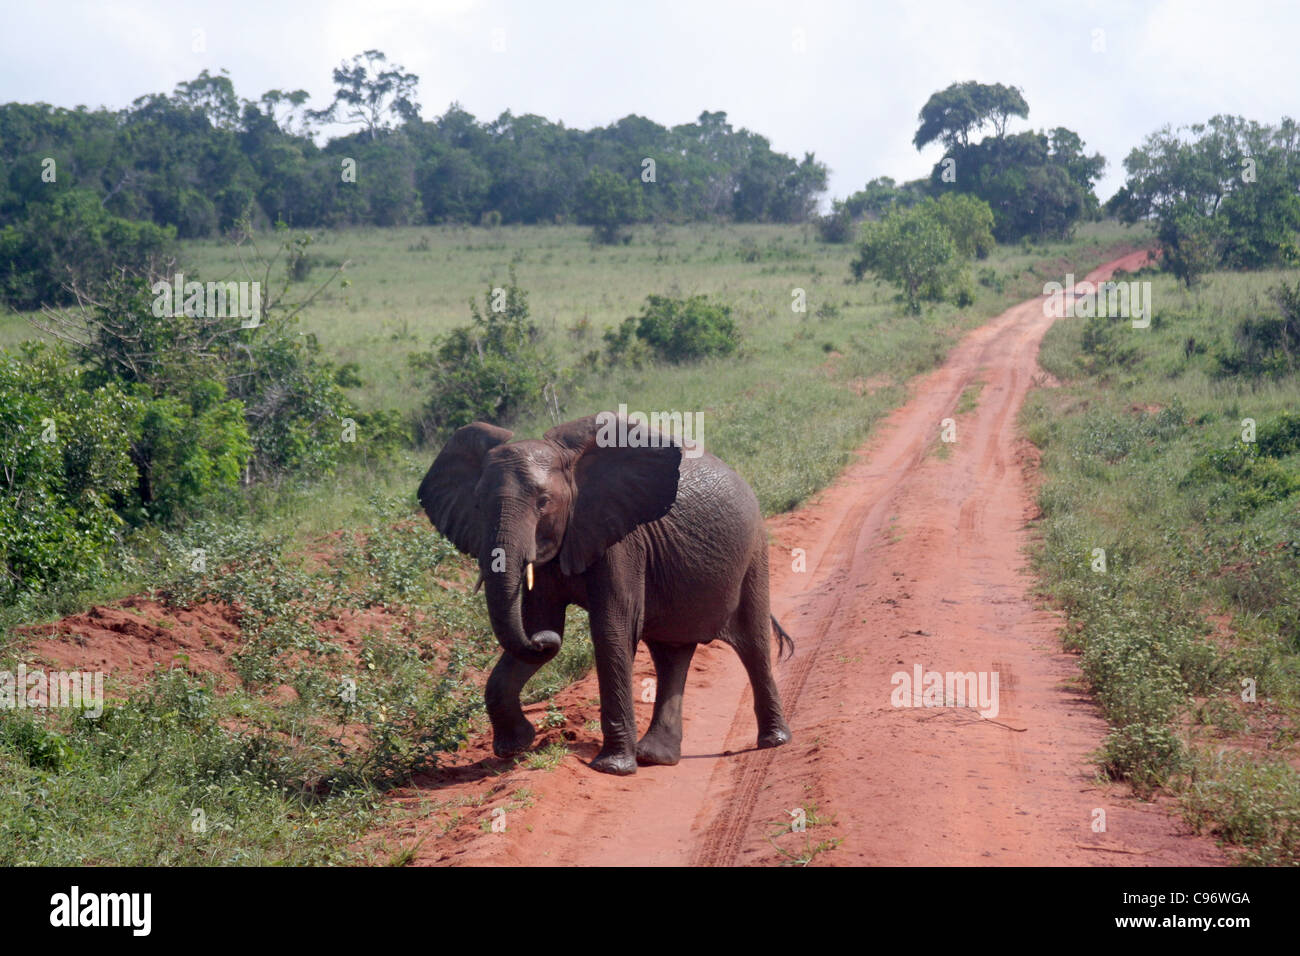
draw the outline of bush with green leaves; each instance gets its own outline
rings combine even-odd
[[[232,349],[226,371],[232,397],[243,402],[252,446],[250,469],[253,479],[275,480],[293,475],[316,479],[332,474],[349,447],[343,440],[343,418],[355,417],[355,409],[338,383],[336,368],[320,358],[320,349],[315,335],[299,335],[293,323],[274,323],[252,331],[244,348]]]
[[[232,498],[253,450],[241,401],[227,399],[223,382],[206,379],[197,380],[180,396],[142,397],[132,427],[132,457],[137,469],[136,517],[170,522],[185,514],[199,512]]]
[[[1277,418],[1263,423],[1259,426],[1255,442],[1236,442],[1230,446],[1205,452],[1198,456],[1181,482],[1183,487],[1220,484],[1229,488],[1225,501],[1236,516],[1257,510],[1300,494],[1300,462],[1293,457],[1300,451],[1300,415],[1285,413]]]
[[[1233,330],[1231,347],[1218,353],[1218,372],[1221,377],[1240,375],[1251,377],[1267,376],[1276,377],[1295,373],[1300,352],[1300,282],[1292,285],[1284,281],[1272,291],[1272,296],[1278,307],[1278,313],[1248,316],[1238,321]]]
[[[909,206],[894,205],[881,221],[864,223],[858,255],[850,265],[854,278],[858,282],[870,271],[900,287],[900,297],[910,314],[920,315],[922,301],[951,300],[961,308],[972,304],[975,298],[974,283],[964,263],[971,258],[985,258],[995,245],[992,229],[994,218],[988,203],[969,194],[946,193],[937,200],[928,198]]]
[[[971,194],[949,192],[942,195],[936,200],[927,199],[922,205],[926,206],[946,229],[954,244],[957,254],[966,258],[985,259],[997,244],[993,235],[994,217],[992,210],[987,202]]]
[[[849,242],[853,237],[854,216],[848,205],[842,200],[834,200],[830,211],[827,215],[814,217],[813,221],[818,231],[819,238],[824,242],[838,244]]]
[[[85,388],[85,374],[68,363],[65,353],[30,344],[19,355],[0,351],[0,603],[8,603],[57,581],[71,588],[93,586],[107,571],[107,560],[122,522],[114,507],[129,498],[134,487],[130,423],[139,414],[140,404],[116,385]]]
[[[487,289],[482,310],[475,301],[470,302],[472,322],[437,339],[431,351],[410,356],[412,367],[426,379],[429,393],[418,424],[423,440],[430,441],[446,436],[459,427],[478,420],[504,426],[514,421],[525,408],[541,406],[545,386],[558,380],[557,364],[542,340],[540,330],[529,314],[526,291],[519,287],[512,267],[507,286]]]
[[[118,268],[145,269],[150,263],[161,259],[173,246],[176,229],[122,218],[107,213],[99,197],[86,188],[58,189],[49,200],[29,205],[23,220],[0,229],[0,299],[16,310],[34,310],[43,305],[71,302],[74,297],[66,285],[96,286]]]
[[[256,325],[228,315],[188,315],[157,307],[159,298],[152,290],[171,275],[119,273],[93,294],[83,290],[76,309],[47,309],[37,325],[73,344],[75,358],[90,370],[92,382],[118,381],[144,402],[163,402],[151,423],[176,437],[183,432],[177,417],[209,417],[205,427],[227,432],[226,448],[216,449],[214,433],[204,443],[214,462],[210,472],[223,486],[232,487],[230,461],[239,456],[239,470],[252,479],[277,481],[292,474],[317,478],[330,474],[349,451],[343,436],[343,419],[356,414],[342,387],[357,380],[353,370],[340,370],[322,359],[316,338],[298,331],[299,313],[332,278],[298,302],[288,300],[294,262],[300,261],[311,238],[276,230],[287,266],[281,288],[271,288],[269,270],[260,282],[261,311]],[[150,447],[170,441],[161,434],[158,443],[146,443],[138,462],[146,479],[141,486],[143,505],[153,506]],[[245,435],[229,423],[234,406],[226,403],[240,403]],[[161,510],[174,513],[176,501]]]
[[[1132,337],[1130,319],[1119,316],[1091,316],[1086,319],[1081,336],[1081,346],[1078,365],[1090,374],[1105,375],[1131,367],[1139,360],[1140,352]]]
[[[1166,213],[1159,222],[1157,234],[1161,247],[1163,265],[1189,288],[1198,282],[1204,274],[1217,267],[1222,258],[1222,229],[1218,221],[1187,206],[1181,206]]]
[[[658,360],[676,364],[733,354],[739,348],[740,336],[729,306],[709,301],[705,295],[695,295],[684,299],[653,294],[648,297],[640,315],[628,318],[615,329],[608,330],[604,337],[611,362],[615,364],[638,364],[647,352]]]

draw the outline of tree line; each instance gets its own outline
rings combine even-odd
[[[254,101],[240,98],[228,74],[204,72],[166,94],[148,94],[121,110],[11,103],[0,106],[0,269],[0,293],[13,307],[29,309],[68,297],[63,290],[70,269],[82,278],[105,266],[106,249],[118,249],[117,258],[137,262],[166,248],[173,239],[221,235],[247,219],[255,225],[282,222],[293,228],[375,225],[591,222],[614,240],[608,216],[674,222],[720,219],[742,222],[799,222],[813,214],[828,171],[810,152],[798,159],[773,150],[767,138],[729,123],[725,112],[702,112],[695,122],[667,127],[633,114],[604,127],[581,131],[538,115],[504,112],[494,120],[480,120],[454,102],[441,116],[425,121],[413,96],[417,78],[372,49],[334,70],[335,98],[322,109],[310,109],[305,91],[270,90]],[[312,134],[327,124],[354,124],[358,130],[318,145]],[[618,188],[611,207],[610,177]]]

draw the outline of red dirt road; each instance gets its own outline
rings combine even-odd
[[[966,337],[942,367],[914,382],[913,397],[887,419],[837,482],[801,510],[771,520],[772,609],[797,642],[795,656],[776,672],[794,741],[775,750],[753,751],[756,732],[747,682],[735,652],[718,643],[699,649],[686,687],[683,759],[677,767],[646,767],[627,779],[601,775],[584,766],[599,744],[585,722],[597,716],[594,674],[559,697],[567,722],[538,742],[565,740],[571,752],[554,770],[531,770],[491,758],[489,741],[478,740],[449,767],[398,795],[413,817],[384,835],[389,848],[416,846],[416,864],[723,865],[800,862],[826,840],[840,843],[814,855],[813,865],[1207,865],[1228,862],[1209,840],[1196,837],[1162,807],[1133,800],[1124,787],[1099,782],[1090,756],[1107,728],[1082,690],[1074,659],[1059,650],[1059,617],[1036,606],[1023,554],[1032,515],[1032,448],[1016,435],[1016,417],[1037,370],[1038,344],[1051,322],[1037,299],[1018,305]],[[892,675],[925,671],[998,674],[998,712],[983,720],[972,706],[894,707]],[[1147,253],[1139,251],[1089,274],[1090,281],[1141,265]],[[983,382],[974,411],[955,414],[964,388]],[[955,418],[956,442],[940,446],[941,422]],[[787,832],[797,807],[807,815],[807,833]],[[638,653],[637,684],[653,672],[644,648]],[[807,569],[795,572],[793,549],[804,549]],[[1105,813],[1105,832],[1093,832],[1098,810]],[[644,730],[652,704],[638,703]]]

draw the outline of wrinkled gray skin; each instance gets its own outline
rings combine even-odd
[[[521,710],[519,695],[526,681],[560,650],[567,606],[574,604],[588,610],[600,691],[603,746],[591,766],[604,773],[633,774],[639,764],[677,764],[681,750],[683,689],[696,645],[720,639],[737,649],[753,688],[759,747],[774,747],[791,740],[772,674],[766,533],[754,492],[731,469],[710,454],[688,457],[676,443],[662,447],[600,447],[596,415],[551,428],[542,439],[509,442],[512,432],[480,422],[459,429],[440,453],[419,488],[419,500],[433,524],[463,552],[478,559],[492,627],[504,651],[487,684],[485,696],[497,756],[516,754],[530,747],[536,732]],[[633,703],[632,664],[638,640],[646,641],[658,676],[652,724],[638,743]],[[534,588],[527,590],[525,567],[534,563]],[[791,639],[777,626],[781,644],[793,650]]]

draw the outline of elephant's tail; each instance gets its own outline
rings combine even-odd
[[[793,656],[794,652],[794,643],[792,638],[784,629],[777,620],[774,615],[770,615],[772,623],[777,635],[778,641],[778,660],[782,659],[782,656],[787,659]]]

